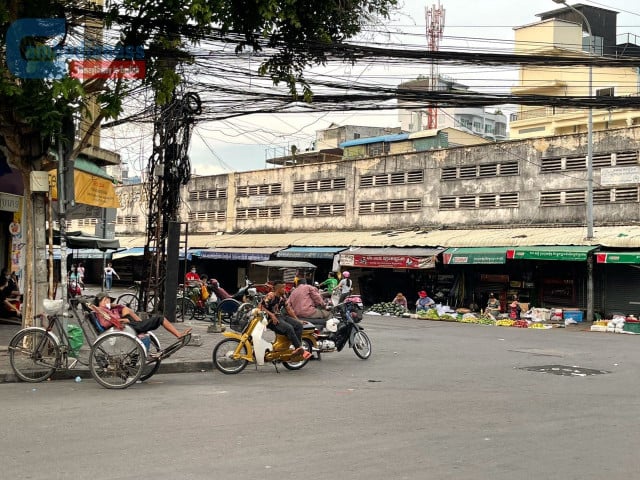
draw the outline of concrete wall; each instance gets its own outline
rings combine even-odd
[[[586,187],[586,134],[574,134],[565,136],[538,138],[319,164],[288,167],[194,178],[182,191],[181,221],[189,223],[190,232],[269,232],[397,229],[430,226],[467,227],[517,225],[584,225],[586,208],[583,200]],[[640,126],[594,133],[594,189],[613,201],[595,202],[594,211],[595,224],[640,222],[638,184],[600,186],[601,170],[625,159],[624,165],[639,168]],[[118,213],[118,217],[140,215],[144,205],[140,185],[117,187],[121,198],[128,199]],[[116,234],[144,234],[146,224],[128,225],[117,221]],[[195,195],[198,200],[188,200]]]

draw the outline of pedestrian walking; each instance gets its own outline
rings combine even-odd
[[[105,290],[110,291],[112,287],[113,281],[113,276],[116,276],[120,281],[120,278],[116,271],[113,269],[112,264],[110,261],[104,269],[104,276]]]

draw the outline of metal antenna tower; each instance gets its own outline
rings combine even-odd
[[[438,6],[432,5],[431,8],[425,8],[427,45],[429,51],[439,51],[440,42],[443,36],[445,17],[445,11],[438,0]],[[431,59],[430,70],[430,90],[433,91],[437,90],[439,86],[439,74],[437,62]],[[438,115],[437,105],[432,104],[428,107],[427,114],[427,129],[433,129],[437,128],[438,123],[437,119]]]

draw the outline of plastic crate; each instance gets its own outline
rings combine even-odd
[[[563,313],[563,317],[566,321],[568,319],[573,320],[577,322],[582,322],[583,320],[583,312],[581,311],[564,310]]]
[[[638,322],[625,322],[623,329],[625,331],[635,333],[640,333],[640,323]]]

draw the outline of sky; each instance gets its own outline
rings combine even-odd
[[[399,126],[397,111],[390,110],[382,112],[340,112],[305,114],[248,115],[222,121],[198,123],[193,131],[190,150],[193,174],[206,175],[269,168],[266,159],[287,154],[293,144],[300,150],[310,148],[315,138],[315,132],[332,124],[394,127]],[[508,53],[512,51],[514,33],[513,28],[537,22],[537,14],[563,7],[550,0],[486,0],[482,1],[456,0],[433,0],[426,2],[415,0],[399,0],[400,8],[389,21],[363,32],[362,39],[390,46],[408,44],[426,46],[425,9],[439,6],[445,10],[443,35],[439,50],[454,50]],[[381,62],[373,62],[352,66],[343,64],[311,69],[309,75],[318,75],[322,78],[338,78],[348,81],[394,85],[430,73],[428,69]],[[439,67],[439,73],[453,78],[475,90],[507,93],[518,77],[515,69],[493,69],[471,66]],[[144,166],[151,143],[150,127],[133,133],[131,125],[118,129],[110,129],[103,132],[103,146],[120,152],[124,161],[129,164],[130,176]],[[579,3],[618,11],[617,23],[618,34],[631,33],[639,36],[636,43],[640,44],[640,4],[632,0],[606,0],[599,2],[585,0]],[[502,110],[509,113],[508,107]]]

